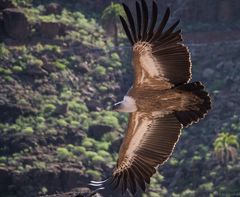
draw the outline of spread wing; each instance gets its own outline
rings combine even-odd
[[[121,22],[129,40],[133,46],[133,66],[135,74],[135,78],[134,85],[137,86],[157,87],[159,89],[167,89],[173,86],[188,82],[191,78],[191,62],[189,52],[186,46],[181,44],[182,38],[180,34],[181,30],[174,31],[179,23],[179,20],[167,29],[165,28],[170,15],[170,11],[168,7],[159,25],[157,25],[158,13],[157,3],[153,0],[152,9],[152,14],[151,19],[149,19],[148,8],[145,0],[141,0],[141,5],[137,0],[136,5],[136,17],[134,18],[132,12],[127,5],[123,4],[123,7],[126,13],[127,21],[120,15]]]
[[[125,137],[120,149],[118,162],[113,174],[110,178],[105,181],[101,182],[92,182],[92,185],[102,187],[106,187],[111,186],[112,189],[120,188],[124,193],[127,188],[133,195],[137,189],[137,185],[145,191],[145,183],[150,184],[150,177],[156,172],[155,168],[159,165],[163,164],[170,156],[179,137],[182,126],[177,120],[173,114],[148,114],[140,112],[136,112],[131,114],[129,120],[128,129]]]

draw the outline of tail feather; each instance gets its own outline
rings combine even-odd
[[[185,84],[177,87],[177,89],[185,91],[190,92],[197,96],[201,99],[202,102],[198,104],[196,104],[197,110],[193,109],[195,110],[179,111],[175,112],[176,117],[178,120],[178,121],[182,123],[185,127],[197,122],[201,119],[204,118],[207,113],[211,108],[211,100],[209,95],[204,89],[204,85],[199,82],[192,82],[194,83]]]

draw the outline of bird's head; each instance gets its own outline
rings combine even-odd
[[[128,96],[124,96],[124,97],[123,101],[117,103],[113,105],[112,110],[120,112],[128,112],[128,113],[137,111],[137,107],[136,104],[135,99],[132,99],[134,98]]]

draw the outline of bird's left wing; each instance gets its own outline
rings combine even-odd
[[[162,20],[158,25],[158,8],[156,2],[152,0],[152,15],[150,20],[146,0],[141,0],[141,4],[136,0],[136,15],[134,15],[134,11],[129,8],[126,4],[122,4],[127,16],[125,20],[121,15],[120,17],[122,24],[127,36],[133,47],[133,66],[135,75],[134,86],[139,86],[150,87],[160,89],[168,89],[176,85],[187,83],[191,78],[191,64],[190,55],[187,47],[182,44],[181,30],[174,31],[180,21],[178,21],[168,28],[166,30],[166,26],[170,15],[170,9],[167,8]]]
[[[120,149],[119,153],[119,157],[116,168],[115,168],[111,177],[105,181],[101,182],[93,182],[92,185],[102,187],[106,187],[110,186],[112,189],[121,188],[122,192],[125,192],[127,188],[133,195],[137,189],[137,185],[145,191],[145,183],[150,184],[150,177],[156,172],[155,168],[159,165],[163,164],[170,156],[179,137],[182,126],[177,120],[173,114],[167,114],[165,115],[160,113],[150,114],[143,113],[139,112],[135,112],[130,115],[128,129],[123,142]]]

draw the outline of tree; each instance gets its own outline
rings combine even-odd
[[[235,161],[238,155],[237,150],[237,149],[239,146],[238,140],[236,135],[233,135],[225,132],[221,132],[218,136],[214,142],[214,155],[216,159],[222,163],[226,163],[231,160]]]
[[[121,5],[117,3],[112,3],[104,9],[102,16],[103,25],[105,26],[108,33],[113,35],[114,37],[114,43],[116,47],[119,45],[119,26],[120,24],[119,15],[124,15],[124,13],[123,9]]]

